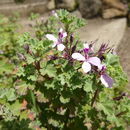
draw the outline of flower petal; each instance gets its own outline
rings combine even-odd
[[[57,12],[53,10],[52,13],[52,15],[56,17],[57,18],[58,18],[58,14],[56,13]]]
[[[53,48],[56,47],[56,46],[57,45],[55,41],[52,45]]]
[[[85,73],[87,73],[91,70],[91,66],[88,62],[84,62],[82,65],[82,68]]]
[[[63,34],[63,38],[64,38],[68,35],[67,34],[65,31]]]
[[[62,38],[64,38],[68,35],[67,34],[65,31],[63,34],[63,28],[60,28],[59,32],[62,36]]]
[[[84,48],[90,49],[89,48],[89,44],[85,43],[84,45],[83,43]]]
[[[111,88],[113,84],[113,81],[111,77],[110,77],[106,74],[102,74],[100,78],[101,81],[104,86],[108,88]]]
[[[61,34],[63,32],[63,28],[60,28],[59,31]]]
[[[85,57],[83,56],[79,53],[73,53],[72,56],[72,58],[77,60],[80,61],[85,61]]]
[[[46,38],[55,42],[57,42],[57,38],[51,34],[47,34],[46,37]]]
[[[62,44],[58,44],[57,47],[57,48],[59,51],[63,51],[65,48],[66,47]]]
[[[87,60],[87,61],[93,65],[98,66],[100,66],[101,62],[101,60],[97,57],[92,57]]]
[[[100,64],[98,67],[99,71],[105,71],[106,67],[104,64]]]

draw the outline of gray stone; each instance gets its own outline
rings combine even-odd
[[[14,0],[0,0],[0,5],[6,4],[10,4],[14,3]]]
[[[77,4],[76,0],[55,0],[56,4],[56,8],[63,8],[68,10],[71,11],[75,10],[77,6]]]
[[[51,10],[55,9],[56,5],[55,7],[55,0],[50,0],[48,3],[47,7],[50,11]]]
[[[130,28],[127,28],[124,37],[123,35],[123,39],[121,41],[119,47],[118,45],[117,54],[118,54],[120,58],[120,62],[122,66],[124,71],[125,71],[128,76],[128,81],[129,79],[128,86],[129,91],[130,89]],[[128,129],[125,130],[130,130],[130,125]]]
[[[128,25],[130,28],[130,12],[129,10],[127,18],[128,20]]]
[[[111,18],[126,16],[128,11],[127,5],[122,2],[119,0],[102,0],[103,4],[103,8],[102,13],[103,18],[108,18],[106,19]]]
[[[48,3],[47,0],[41,0],[44,2],[37,2],[35,3],[31,2],[33,3],[21,4],[14,4],[16,3],[9,5],[11,4],[7,4],[6,6],[6,4],[1,6],[0,4],[0,14],[5,14],[3,15],[9,16],[15,13],[15,12],[19,13],[21,17],[25,17],[30,15],[31,12],[44,14],[44,13],[48,11],[47,4]]]
[[[79,31],[80,36],[82,41],[88,41],[86,42],[96,41],[94,40],[98,39],[97,43],[95,45],[95,49],[98,49],[102,43],[109,43],[109,46],[113,47],[111,46],[113,46],[116,50],[121,41],[125,32],[125,30],[127,26],[126,18],[115,19],[111,20],[103,20],[99,18],[98,19],[96,18],[97,19],[87,20],[88,21],[88,25],[80,30]]]
[[[124,4],[122,4],[124,3],[119,0],[101,0],[103,3],[104,8],[108,8],[106,9],[111,8],[115,8],[121,10],[125,10],[126,9],[126,5]]]
[[[100,0],[78,0],[79,2],[78,1],[79,5],[79,8],[81,13],[84,18],[91,18],[97,15],[98,15],[99,11],[100,11],[102,4]]]
[[[111,9],[107,9],[103,10],[102,15],[103,18],[108,19],[118,17],[122,17],[127,15],[127,11],[124,10],[124,11],[114,8],[109,8]]]

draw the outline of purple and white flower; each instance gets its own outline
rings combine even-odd
[[[52,15],[56,17],[57,19],[58,17],[58,15],[55,10],[52,10]]]
[[[82,54],[78,53],[74,53],[72,54],[72,58],[76,60],[81,61],[83,62],[82,67],[82,68],[85,73],[89,73],[87,72],[91,71],[91,65],[98,66],[96,67],[100,66],[101,62],[99,58],[97,57],[89,57],[88,53],[90,48],[89,49],[89,45],[88,44],[84,44],[84,50],[83,48],[84,56]]]
[[[103,85],[107,88],[112,88],[113,83],[113,79],[110,77],[105,73],[106,68],[105,65],[102,65],[98,66],[98,67],[100,71],[100,79]]]
[[[50,34],[47,34],[46,37],[48,39],[52,41],[53,41],[53,46],[52,44],[53,49],[55,47],[58,47],[56,48],[60,51],[62,51],[66,48],[65,47],[62,43],[63,43],[63,39],[67,36],[67,33],[62,31],[64,30],[62,28],[59,30],[58,37],[57,39],[54,35]]]

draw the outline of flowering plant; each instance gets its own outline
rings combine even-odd
[[[11,102],[4,106],[9,109],[12,114],[13,120],[17,120],[17,126],[24,123],[26,128],[37,129],[35,130],[44,129],[52,130],[55,129],[74,129],[78,130],[87,129],[124,129],[129,122],[130,106],[130,101],[127,90],[125,88],[127,83],[127,79],[119,63],[119,59],[117,55],[113,54],[113,50],[105,44],[102,44],[98,51],[94,51],[94,42],[89,43],[81,42],[75,31],[85,25],[85,21],[69,14],[66,10],[60,10],[52,13],[54,14],[49,18],[49,22],[42,22],[35,26],[36,32],[36,38],[32,37],[28,32],[19,37],[18,42],[21,46],[19,53],[19,64],[16,69],[17,75],[14,77],[13,94]]]

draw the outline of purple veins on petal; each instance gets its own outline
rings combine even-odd
[[[105,73],[106,67],[105,65],[101,64],[98,66],[98,68],[100,72],[100,78],[101,82],[104,86],[108,88],[112,88],[113,83],[113,79],[110,77]]]
[[[107,88],[112,88],[113,83],[113,79],[106,74],[105,73],[101,75],[100,79],[103,85]]]

